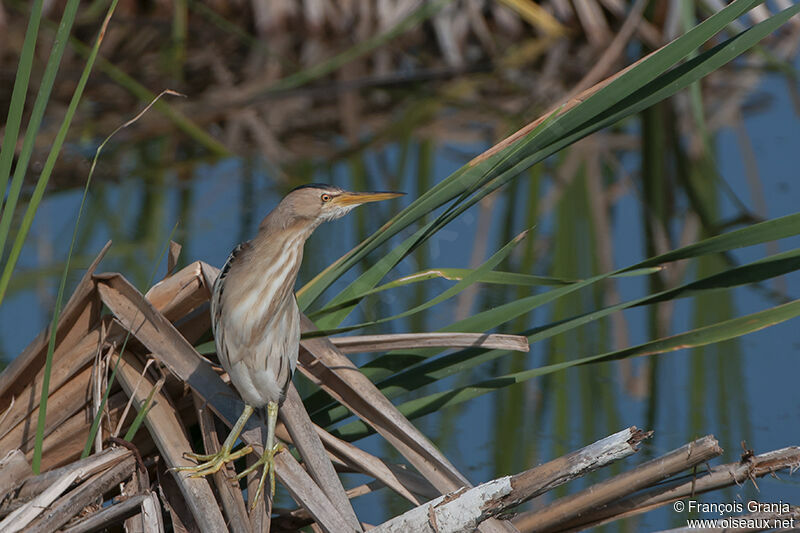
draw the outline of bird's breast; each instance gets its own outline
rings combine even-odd
[[[269,401],[281,401],[296,366],[300,336],[300,317],[294,294],[294,285],[302,252],[302,243],[289,243],[272,252],[278,252],[275,260],[240,264],[238,270],[234,264],[218,295],[217,323],[215,333],[218,354],[221,362],[245,401],[254,406],[264,405]]]

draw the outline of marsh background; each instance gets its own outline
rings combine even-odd
[[[48,323],[90,160],[100,140],[144,106],[141,87],[155,93],[170,87],[188,97],[167,99],[210,138],[179,128],[156,108],[113,139],[100,158],[73,260],[72,285],[107,239],[115,241],[101,269],[121,272],[144,290],[169,237],[182,244],[181,265],[199,259],[220,266],[234,245],[253,236],[260,220],[290,188],[314,180],[357,190],[402,190],[408,198],[360,209],[346,219],[319,228],[308,244],[298,287],[376,229],[413,198],[564,98],[596,65],[608,61],[600,79],[630,63],[712,10],[712,3],[650,2],[638,27],[614,57],[606,53],[632,9],[612,2],[542,3],[558,26],[525,15],[524,2],[454,1],[427,19],[414,2],[272,2],[218,1],[125,2],[115,15],[98,65],[0,311],[0,361],[10,361]],[[800,127],[797,67],[798,24],[792,22],[779,35],[690,90],[610,129],[588,137],[527,172],[480,203],[406,258],[391,276],[395,278],[430,268],[474,268],[524,228],[534,228],[500,270],[573,279],[603,273],[740,225],[796,212],[800,199],[796,177]],[[580,367],[492,392],[415,421],[473,483],[524,470],[633,424],[656,433],[639,455],[658,455],[712,432],[726,450],[724,461],[736,461],[743,443],[759,452],[800,443],[800,403],[797,392],[799,325],[793,320],[734,341],[658,356]],[[518,370],[611,350],[751,312],[800,296],[800,278],[796,273],[767,284],[740,288],[721,296],[693,298],[625,312],[533,346],[528,354],[510,355],[406,395],[403,399]],[[671,268],[650,277],[622,278],[564,299],[513,322],[504,332],[515,333],[667,287],[729,263],[755,260],[766,253],[763,247]],[[482,310],[545,288],[481,285],[427,311],[374,329],[383,332],[431,331]],[[427,301],[453,282],[435,279],[367,298],[345,324],[392,315]],[[7,109],[26,16],[26,2],[7,1],[2,6],[0,107]],[[81,45],[75,41],[67,54],[31,168],[39,169],[81,67]],[[702,497],[704,501],[800,501],[800,484],[796,478],[759,480],[759,490],[734,488]],[[320,77],[309,69],[410,19],[410,29]],[[380,491],[354,501],[363,521],[376,523],[403,510],[405,503]],[[614,527],[633,530],[680,526],[685,518],[666,508]],[[75,37],[89,39],[97,29],[102,0],[82,6]],[[377,454],[400,460],[377,437],[359,443]],[[325,293],[333,296],[370,263],[371,258]],[[299,71],[295,84],[275,83]],[[56,19],[60,2],[51,3],[49,17]],[[796,237],[781,244],[788,249],[800,243]],[[376,356],[355,356],[360,365]]]

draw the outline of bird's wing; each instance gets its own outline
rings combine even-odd
[[[224,282],[229,273],[232,266],[243,251],[247,250],[252,245],[248,240],[238,245],[233,249],[222,268],[213,286],[211,295],[210,310],[212,322],[212,331],[215,338],[218,356],[221,361],[227,361],[229,358],[223,336],[224,332],[217,329],[221,320],[222,306],[222,297],[225,284]]]

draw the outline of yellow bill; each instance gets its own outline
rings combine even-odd
[[[396,198],[405,195],[405,193],[395,192],[344,192],[334,198],[333,203],[344,206],[355,205],[386,200]]]

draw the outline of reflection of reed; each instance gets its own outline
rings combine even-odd
[[[674,36],[676,12],[666,12],[661,23],[641,17],[642,1],[629,11],[617,0],[553,0],[540,6],[524,0],[489,2],[466,0],[446,2],[399,0],[392,2],[195,2],[157,3],[123,2],[102,51],[109,62],[98,65],[107,77],[93,77],[87,95],[93,106],[75,118],[82,136],[102,136],[138,108],[143,87],[173,87],[190,95],[189,101],[168,104],[201,129],[215,129],[215,136],[228,150],[241,154],[255,150],[278,169],[310,157],[340,157],[342,149],[319,141],[320,135],[346,135],[349,147],[358,149],[402,135],[401,130],[422,130],[442,141],[480,140],[483,128],[491,127],[495,138],[563,97],[589,85],[631,61],[624,52],[627,44],[639,40],[654,47]],[[174,118],[153,113],[123,138],[130,144],[174,132]],[[89,9],[79,12],[78,36],[93,29],[102,13]],[[64,161],[57,172],[64,187],[77,182],[84,173]],[[15,28],[28,16],[15,5],[6,13],[8,28]],[[82,63],[81,54],[68,54],[62,71],[69,72]],[[55,131],[44,131],[37,141],[43,151],[49,145]],[[11,31],[3,35],[12,50],[22,35]],[[4,68],[11,72],[18,59],[7,53]],[[404,30],[388,46],[385,38],[399,27]],[[55,91],[54,102],[65,100],[70,93]],[[57,14],[59,3],[48,3],[50,16]],[[796,31],[785,35],[783,42],[795,39]],[[398,122],[398,112],[405,111],[406,119]],[[785,58],[790,46],[778,48]],[[458,113],[442,111],[456,107]]]

